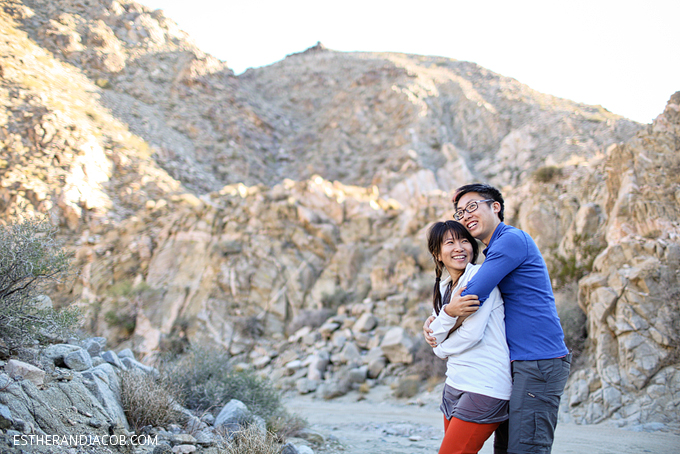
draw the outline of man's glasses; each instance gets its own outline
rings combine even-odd
[[[478,209],[479,203],[485,202],[494,201],[494,199],[485,199],[483,200],[473,201],[467,204],[464,209],[460,209],[455,212],[453,216],[454,220],[459,221],[463,219],[465,212],[472,213]]]

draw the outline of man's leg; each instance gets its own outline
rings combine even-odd
[[[508,450],[508,432],[509,424],[507,420],[501,423],[494,433],[494,454],[507,454]]]
[[[509,407],[510,416],[509,423],[509,432],[508,453],[517,454],[527,453],[549,454],[554,440],[554,433],[557,422],[560,398],[564,390],[570,369],[571,354],[563,358],[534,361],[516,361],[512,362],[513,387]]]

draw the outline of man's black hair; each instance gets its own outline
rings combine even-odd
[[[463,195],[472,192],[478,193],[483,199],[492,199],[500,204],[500,210],[498,214],[500,221],[504,222],[504,201],[501,192],[492,185],[477,183],[462,186],[457,189],[452,200],[455,208],[458,209],[458,202]]]

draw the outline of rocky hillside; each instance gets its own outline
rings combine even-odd
[[[109,0],[3,0],[0,21],[3,32],[0,89],[0,211],[4,221],[32,212],[48,213],[58,223],[82,273],[71,287],[54,290],[54,304],[78,303],[86,313],[86,329],[147,357],[157,351],[192,344],[220,345],[269,372],[285,364],[267,351],[299,346],[301,362],[311,347],[329,353],[328,374],[312,378],[295,372],[296,379],[336,379],[347,371],[347,360],[337,356],[350,342],[366,366],[368,351],[390,364],[407,365],[414,356],[375,352],[391,329],[398,327],[401,343],[418,345],[420,325],[427,314],[433,275],[423,236],[430,223],[450,215],[450,190],[469,181],[487,181],[502,188],[507,198],[507,221],[529,232],[537,241],[551,269],[561,316],[571,347],[582,353],[570,383],[562,417],[588,423],[608,419],[626,424],[679,423],[678,294],[678,98],[677,93],[654,123],[645,127],[602,109],[549,96],[471,63],[418,55],[336,52],[317,45],[274,64],[235,76],[225,63],[201,52],[170,18],[132,2]],[[310,337],[330,315],[342,318],[332,331]],[[363,331],[351,329],[364,313],[375,318],[376,326]],[[393,365],[381,377],[407,369]],[[309,333],[288,338],[306,325]]]

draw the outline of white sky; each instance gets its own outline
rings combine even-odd
[[[662,112],[670,96],[680,88],[680,0],[410,0],[346,0],[342,1],[306,0],[136,0],[153,9],[161,9],[197,42],[201,49],[224,61],[238,75],[250,67],[266,66],[284,58],[288,54],[302,51],[320,41],[328,48],[340,51],[388,51],[441,56],[474,62],[501,75],[512,77],[538,91],[588,104],[600,105],[613,112],[643,123],[649,123]]]

